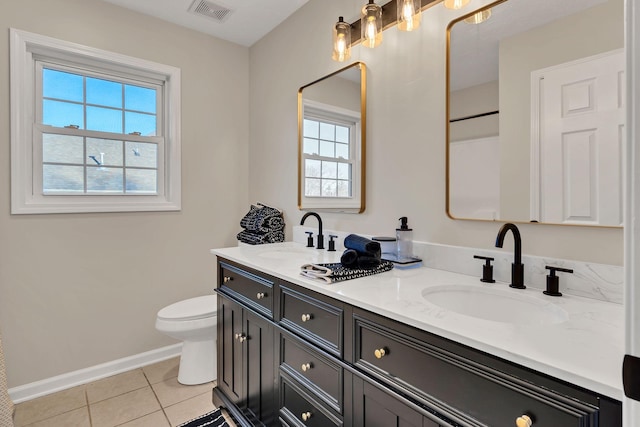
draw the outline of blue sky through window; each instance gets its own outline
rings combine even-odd
[[[126,134],[137,132],[145,136],[155,136],[157,124],[157,90],[125,83],[81,75],[59,70],[44,68],[42,77],[43,85],[43,124],[59,127],[74,125],[81,129]]]

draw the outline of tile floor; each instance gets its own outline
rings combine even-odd
[[[193,386],[183,386],[177,380],[179,357],[168,360],[39,398],[16,405],[15,420],[15,427],[112,427],[116,426],[129,427],[173,427],[214,409],[211,390],[215,387],[215,382]]]

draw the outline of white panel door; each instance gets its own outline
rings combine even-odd
[[[616,51],[536,72],[540,85],[539,111],[540,141],[539,151],[540,157],[540,218],[541,222],[618,226],[622,224],[622,162],[625,115],[624,55],[622,51]]]

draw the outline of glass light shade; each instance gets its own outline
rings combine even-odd
[[[339,17],[338,21],[334,27],[333,34],[333,51],[332,58],[334,61],[343,62],[349,59],[351,55],[351,28],[349,23],[344,22],[343,17]]]
[[[421,19],[421,0],[397,0],[397,9],[398,29],[404,31],[412,31],[420,27]]]
[[[465,22],[473,24],[479,24],[487,20],[491,17],[491,9],[488,9],[478,12],[471,16],[465,19]]]
[[[369,3],[364,6],[362,10],[361,27],[361,37],[363,46],[373,48],[379,45],[382,41],[382,8],[374,3],[374,0],[369,0]]]
[[[471,0],[444,0],[444,3],[443,1],[445,7],[451,9],[460,9],[467,5],[470,1]]]

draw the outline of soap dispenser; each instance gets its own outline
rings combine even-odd
[[[408,217],[402,217],[398,219],[401,221],[400,228],[396,229],[397,257],[398,260],[403,260],[413,257],[412,234],[412,229],[408,227]]]

